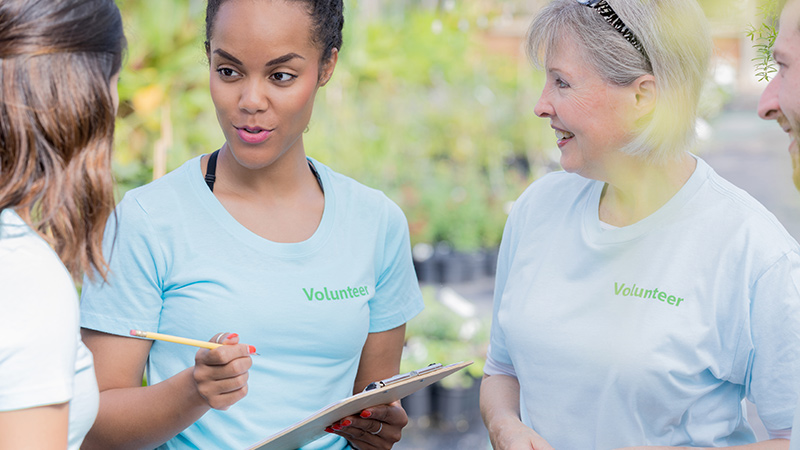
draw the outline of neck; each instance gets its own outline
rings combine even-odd
[[[659,164],[649,163],[641,158],[624,155],[615,167],[614,173],[609,176],[600,201],[599,214],[601,221],[620,227],[630,225],[639,221],[654,213],[670,200],[685,184],[694,172],[697,162],[690,154],[684,153],[679,158]]]
[[[220,189],[220,193],[234,194],[241,197],[255,196],[263,200],[270,199],[289,198],[309,190],[320,190],[316,180],[310,169],[304,152],[292,152],[285,154],[266,166],[257,168],[251,168],[241,165],[225,145],[220,151],[217,170],[217,183],[214,190]]]

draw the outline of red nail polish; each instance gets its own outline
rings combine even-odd
[[[226,336],[226,339],[233,339],[239,336],[238,335],[237,333],[231,333]]]
[[[349,420],[345,420],[341,422],[341,426],[344,427],[350,426],[353,423]]]
[[[341,430],[342,426],[338,424],[335,424],[332,426],[333,430],[337,430],[335,431]]]
[[[363,418],[367,418],[371,417],[372,414],[371,411],[367,410],[363,410],[360,414],[361,417]]]
[[[333,433],[335,431],[330,427],[326,427],[324,431],[329,433]]]
[[[255,354],[256,352],[256,348],[252,345],[248,345],[248,350],[249,354]]]

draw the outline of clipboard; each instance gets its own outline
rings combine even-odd
[[[360,413],[363,409],[378,405],[387,404],[405,397],[454,373],[470,365],[473,361],[456,363],[445,366],[438,364],[433,364],[417,370],[372,383],[362,392],[334,403],[322,409],[305,419],[251,446],[246,450],[277,450],[296,449],[328,434],[323,430],[328,426],[347,416]]]

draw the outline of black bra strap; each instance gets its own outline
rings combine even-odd
[[[216,177],[216,166],[219,150],[215,150],[210,156],[208,160],[207,169],[206,174],[204,178],[209,188],[212,192]],[[307,160],[309,167],[316,179],[323,193],[324,193],[324,189],[322,184],[321,177],[319,173],[311,161],[312,160]]]
[[[210,156],[208,160],[207,171],[205,176],[205,180],[210,190],[213,192],[213,188],[215,181],[216,175],[215,177],[217,159],[219,150],[215,150]]]
[[[324,195],[324,190],[320,174],[319,173],[314,165],[311,161],[310,159],[307,159],[308,164],[310,169],[315,177],[321,190]]]

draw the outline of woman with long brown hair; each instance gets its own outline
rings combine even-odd
[[[105,277],[108,268],[101,249],[105,223],[114,206],[113,185],[110,166],[115,114],[118,103],[117,83],[125,41],[119,10],[112,0],[3,0],[0,4],[0,328],[5,334],[0,350],[0,448],[78,448],[97,415],[98,397],[92,355],[80,340],[78,321],[78,296],[73,282],[83,271]]]

